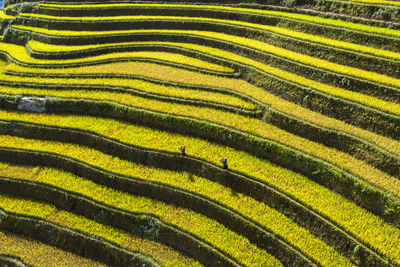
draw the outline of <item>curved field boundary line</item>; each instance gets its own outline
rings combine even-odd
[[[361,3],[372,4],[387,5],[391,5],[400,6],[400,2],[398,1],[394,1],[378,0],[351,0],[352,2]]]
[[[344,99],[362,104],[397,116],[400,115],[400,104],[379,99],[378,98],[340,88],[314,81],[298,75],[269,66],[257,61],[237,55],[237,54],[208,47],[204,47],[197,45],[191,44],[164,42],[151,42],[154,44],[160,44],[178,46],[189,49],[193,49],[201,52],[236,62],[240,64],[249,65],[262,71],[287,81],[311,88],[317,91]],[[128,32],[134,33],[175,34],[175,33],[182,34],[188,34],[189,32],[193,32],[195,37],[199,34],[195,31],[182,31],[168,30],[164,31],[154,30],[133,30]]]
[[[56,216],[47,212],[52,211],[52,213],[58,212],[53,206],[21,199],[12,199],[3,195],[0,195],[1,200],[0,205],[0,215],[3,219],[0,223],[0,229],[32,238],[46,244],[60,248],[82,256],[103,262],[107,264],[113,264],[114,262],[118,264],[138,264],[146,266],[161,266],[153,259],[140,253],[120,248],[119,246],[112,242],[93,237],[86,233],[71,229],[77,226],[69,228],[56,223],[44,220],[42,219]],[[14,204],[14,207],[23,204],[27,205],[16,212],[10,206],[6,206],[5,200],[9,200],[7,204]],[[29,210],[29,206],[36,208],[43,208],[47,210],[38,213],[34,210]],[[85,251],[78,246],[74,246],[73,243],[78,244],[85,245]]]
[[[261,43],[272,43],[272,48],[264,48],[268,52],[234,43],[230,40],[223,40],[217,36],[214,38],[200,36],[196,35],[178,36],[176,38],[168,37],[165,34],[159,38],[165,41],[178,42],[200,43],[208,46],[221,48],[236,53],[239,51],[246,54],[249,58],[264,62],[268,62],[270,66],[305,77],[311,75],[313,80],[319,82],[329,85],[375,97],[390,102],[400,102],[400,90],[391,84],[386,84],[390,81],[383,81],[382,77],[391,78],[398,78],[397,72],[398,64],[391,64],[387,62],[382,62],[378,58],[366,60],[366,58],[361,58],[353,53],[353,56],[349,55],[349,64],[341,65],[344,61],[347,62],[347,58],[342,54],[335,53],[330,55],[328,47],[323,48],[323,51],[318,53],[317,59],[320,61],[316,64],[313,59],[316,57],[307,50],[312,51],[316,49],[321,50],[315,47],[310,47],[306,48],[307,43],[292,45],[293,40],[287,40],[288,49],[289,53],[281,52],[285,56],[277,55],[277,50],[283,49],[275,46],[275,38]],[[166,21],[140,20],[140,25],[137,25],[132,22],[119,22],[123,24],[132,23],[129,29],[156,28],[161,28],[165,29],[176,28],[184,30],[201,27],[212,29],[214,30],[208,34],[219,34],[226,33],[233,38],[238,37],[230,35],[234,29],[230,29],[231,26],[223,26],[215,24],[211,25],[199,25],[191,21],[185,24],[182,22],[170,20]],[[132,39],[127,36],[118,36],[116,41],[105,37],[91,37],[87,39],[88,43],[95,43],[95,40],[90,38],[101,39],[105,40],[98,40],[99,43],[105,42],[122,41]],[[246,36],[255,34],[260,35],[258,31],[249,32],[239,27],[233,34],[237,35]],[[31,56],[36,57],[50,57],[51,52],[46,54],[34,52],[30,52]],[[156,37],[142,34],[138,39],[158,41]],[[52,58],[72,57],[70,53],[58,54],[52,53]],[[297,58],[287,58],[287,53],[296,54]],[[49,37],[49,42],[58,42],[53,37]],[[375,80],[380,78],[373,75],[381,77],[383,82],[379,83]],[[92,53],[100,53],[100,49],[94,49]],[[74,44],[80,41],[68,39]],[[374,67],[380,65],[386,66],[381,68]],[[115,28],[122,27],[118,25],[112,26]],[[89,52],[86,52],[78,55],[82,56]],[[104,47],[102,52],[109,50]],[[265,37],[256,37],[256,39],[262,39]],[[333,63],[331,58],[337,58]],[[107,22],[104,26],[108,25],[112,22]],[[374,66],[371,69],[365,66]],[[104,29],[100,26],[97,30]],[[79,26],[78,31],[83,27]],[[259,41],[254,40],[252,41],[260,43]],[[77,52],[72,53],[78,56]],[[129,49],[124,46],[124,50]],[[323,54],[321,59],[319,54]],[[35,39],[40,38],[36,35]],[[302,61],[309,61],[307,62],[297,62]],[[281,42],[286,43],[282,39]],[[322,67],[316,65],[321,64]],[[366,70],[358,70],[366,68]]]
[[[340,64],[344,63],[348,66],[364,69],[393,77],[399,78],[400,74],[395,71],[398,67],[398,61],[384,57],[379,57],[375,55],[358,52],[315,42],[309,41],[258,29],[244,27],[221,23],[213,23],[205,21],[153,20],[138,20],[136,21],[108,21],[87,23],[83,24],[76,22],[56,22],[50,27],[63,29],[65,28],[79,30],[87,29],[94,30],[102,30],[106,27],[111,27],[115,29],[152,29],[157,28],[186,30],[191,29],[208,28],[215,32],[221,32],[229,34],[233,34],[259,40],[279,47],[283,47],[289,50],[334,62]],[[68,53],[57,53],[56,50],[61,48],[49,47],[42,43],[45,47],[40,46],[31,52],[27,45],[28,53],[35,58],[65,58],[82,57],[82,54],[73,51],[73,47],[62,46],[66,50],[72,50]],[[23,19],[19,20],[27,20],[14,24],[22,24],[39,27],[49,27],[50,21]],[[318,54],[312,53],[318,48]],[[45,50],[48,49],[48,52],[40,52],[40,50]],[[382,54],[384,55],[392,53],[392,52]]]
[[[58,30],[51,30],[40,28],[27,26],[13,25],[13,28],[29,32],[62,37],[76,37],[80,36],[84,38],[90,38],[91,36],[114,35],[145,34],[157,34],[187,35],[210,39],[245,47],[269,54],[295,62],[316,68],[326,70],[335,73],[342,74],[377,83],[381,83],[393,87],[400,88],[400,80],[389,76],[344,65],[333,63],[329,61],[313,57],[288,50],[278,47],[256,40],[229,34],[206,31],[192,30],[171,30],[167,29],[145,30],[126,30],[104,31],[80,31]],[[347,91],[347,90],[336,88],[336,90],[340,90]]]
[[[217,92],[209,90],[201,90],[201,88],[186,88],[179,85],[166,85],[142,79],[138,79],[126,77],[49,77],[34,75],[27,73],[17,73],[7,72],[6,75],[0,73],[0,84],[8,86],[29,87],[37,88],[45,86],[48,88],[54,88],[77,89],[106,91],[124,93],[157,100],[174,102],[184,104],[189,104],[230,111],[235,113],[239,113],[251,115],[251,113],[257,113],[261,108],[249,97],[245,99],[233,94],[227,94],[221,91]]]
[[[133,21],[138,20],[142,21],[151,20],[156,21],[165,20],[188,21],[220,23],[222,24],[240,26],[252,29],[256,29],[302,40],[325,45],[359,53],[372,55],[385,58],[399,60],[400,58],[400,53],[392,51],[380,49],[363,45],[357,44],[305,33],[274,26],[251,23],[242,21],[218,19],[214,18],[197,17],[167,16],[125,16],[91,17],[67,17],[53,16],[30,13],[20,13],[19,17],[30,18],[45,19],[49,21],[71,21],[94,22],[100,23],[106,21],[116,22],[121,21]],[[47,52],[45,47],[40,48],[42,52]]]
[[[10,260],[23,261],[22,265],[18,265],[18,263],[12,262],[9,266],[21,267],[45,266],[49,266],[53,264],[60,266],[70,264],[78,265],[84,267],[96,266],[97,267],[107,267],[105,265],[77,255],[70,252],[64,251],[48,245],[39,242],[24,238],[21,236],[9,233],[1,232],[0,230],[0,241],[2,245],[0,248],[0,253],[4,253],[0,257],[0,264],[8,263]],[[45,252],[46,257],[42,257]]]
[[[392,123],[395,128],[395,126],[391,121],[393,117],[385,115],[377,111],[372,114],[372,109],[363,110],[368,107],[362,107],[351,103],[346,101],[342,101],[331,96],[326,96],[322,93],[315,91],[310,92],[310,90],[306,88],[302,87],[297,88],[298,86],[296,85],[296,90],[299,89],[301,90],[303,95],[306,94],[306,95],[311,94],[313,98],[318,98],[318,101],[325,101],[324,99],[327,97],[335,101],[335,106],[339,106],[344,109],[356,110],[360,115],[365,113],[365,111],[372,117],[376,117],[374,129],[370,129],[370,121],[366,122],[358,122],[356,123],[349,118],[348,119],[344,114],[338,115],[331,110],[325,110],[326,108],[319,106],[317,111],[327,114],[336,118],[339,118],[357,126],[361,126],[363,128],[368,128],[374,132],[378,132],[382,134],[382,126],[386,129],[387,125],[375,125],[377,123],[379,124],[380,121],[388,121],[390,127]],[[247,66],[252,70],[256,71],[265,76],[265,75],[274,79],[278,79],[278,83],[284,82],[289,84],[289,86],[295,86],[294,84],[285,80],[281,80],[279,77],[273,76],[253,67]],[[240,63],[237,63],[237,68],[244,67],[244,65]],[[388,134],[393,138],[393,136],[399,136],[394,133]],[[389,133],[385,129],[385,135]],[[285,92],[277,92],[281,94]],[[21,64],[21,61],[16,63]],[[18,54],[14,55],[18,57]],[[324,104],[330,104],[329,102]],[[319,98],[323,97],[323,99]],[[341,117],[345,116],[344,118]],[[340,101],[340,103],[337,102]]]
[[[373,143],[367,142],[356,137],[339,132],[321,128],[318,126],[310,124],[304,124],[303,118],[297,118],[274,109],[267,105],[250,98],[251,94],[245,98],[240,91],[238,97],[253,102],[261,108],[268,110],[263,115],[260,109],[255,111],[248,110],[245,113],[243,109],[233,109],[226,107],[211,105],[197,103],[197,105],[211,108],[215,108],[243,115],[244,116],[257,117],[282,129],[298,135],[300,130],[300,136],[336,149],[349,154],[361,160],[367,161],[371,165],[397,178],[400,174],[398,168],[400,160],[399,156],[394,155],[384,151]],[[74,86],[54,84],[26,83],[5,82],[0,80],[0,84],[12,87],[19,87],[39,89],[45,89],[70,90],[74,88],[77,90],[97,90],[124,93],[130,93],[129,89],[118,90],[117,88],[112,88],[97,86],[92,86],[84,85]],[[154,98],[163,101],[163,100],[181,104],[192,104],[188,101],[177,101],[172,98],[168,98],[164,99],[159,97]],[[193,88],[189,87],[188,88],[197,90],[216,91],[212,88]],[[34,73],[10,73],[21,75],[27,77],[31,77]],[[394,148],[393,145],[397,141],[391,139],[389,147]],[[147,97],[147,95],[135,94],[140,96]],[[85,78],[95,78],[90,75]],[[161,79],[158,83],[162,84],[164,83]],[[8,70],[2,73],[9,74]],[[179,87],[185,86],[178,83]],[[86,75],[76,77],[82,78]],[[151,79],[151,82],[158,82]],[[361,151],[367,154],[360,154]],[[43,76],[47,79],[48,75]],[[332,140],[333,136],[337,139]],[[64,78],[66,76],[58,76]],[[282,99],[278,98],[278,102]],[[76,71],[71,72],[76,73]]]
[[[299,179],[297,177],[296,180],[297,182],[299,182]],[[316,204],[313,202],[313,204],[311,206],[314,206]],[[354,211],[352,211],[352,216],[354,214]],[[327,193],[325,192],[324,195],[327,195]],[[313,190],[314,193],[315,189]],[[286,177],[286,180],[288,177]],[[332,203],[332,201],[329,202]],[[343,205],[340,205],[340,206],[343,206]],[[278,186],[279,187],[279,186]],[[307,190],[308,191],[308,190]],[[329,191],[328,191],[329,192]],[[341,211],[342,212],[342,211]],[[341,214],[342,214],[342,213]],[[368,221],[368,220],[367,220]]]
[[[129,187],[136,187],[140,184],[146,183],[149,189],[140,194],[148,197],[155,198],[185,208],[190,209],[222,224],[253,242],[261,248],[274,255],[284,262],[287,256],[292,260],[298,258],[304,261],[325,262],[328,257],[330,261],[345,264],[346,260],[329,246],[310,234],[307,230],[293,223],[286,217],[265,205],[247,197],[232,196],[231,191],[217,183],[211,182],[201,177],[185,177],[188,173],[176,173],[169,171],[159,170],[142,165],[132,164],[126,161],[121,161],[93,150],[87,149],[83,147],[72,146],[67,144],[53,142],[53,149],[39,148],[35,150],[34,145],[28,150],[31,154],[37,152],[39,157],[42,153],[52,153],[54,158],[61,157],[74,164],[83,166],[83,173],[87,169],[94,169],[100,178],[102,172],[106,176],[110,176],[108,184],[114,183],[119,184],[121,179],[128,181]],[[79,150],[83,153],[93,151],[98,156],[98,162],[86,160],[76,155],[68,154],[57,148],[57,145],[68,146],[71,152]],[[183,201],[188,201],[194,203],[185,205]],[[301,240],[292,236],[302,236]],[[99,161],[104,160],[104,165]],[[160,195],[158,198],[154,192]],[[139,187],[133,190],[138,191]],[[171,191],[177,192],[174,195]],[[268,248],[273,245],[273,249]]]
[[[0,190],[3,194],[32,199],[44,202],[48,205],[55,205],[58,209],[67,211],[75,216],[82,216],[97,223],[91,228],[78,230],[104,238],[114,242],[126,249],[138,251],[143,254],[150,255],[162,264],[179,264],[187,266],[198,266],[202,264],[184,256],[161,243],[166,243],[175,249],[195,258],[200,258],[206,266],[211,260],[220,260],[230,264],[222,258],[215,257],[214,248],[208,246],[203,242],[170,225],[165,223],[153,216],[142,213],[135,213],[102,203],[99,193],[91,193],[97,200],[73,191],[73,185],[66,190],[66,184],[70,185],[72,181],[80,182],[79,178],[60,170],[40,168],[33,178],[29,174],[25,168],[18,166],[12,166],[7,170],[1,170],[0,184],[3,186]],[[105,196],[111,195],[108,188],[93,184],[92,190],[97,192],[101,191],[105,192]],[[80,227],[91,224],[83,220]],[[93,232],[97,225],[100,230]],[[150,228],[146,233],[146,225]],[[79,185],[84,187],[84,183]],[[160,255],[155,250],[159,250]]]
[[[400,32],[395,30],[390,29],[358,24],[344,21],[308,15],[293,13],[279,11],[263,10],[244,8],[229,7],[227,6],[210,5],[170,4],[103,4],[81,4],[77,5],[59,4],[53,4],[39,3],[39,6],[48,7],[56,7],[72,9],[93,8],[122,7],[139,7],[143,6],[148,7],[152,7],[185,8],[192,8],[197,10],[206,9],[221,11],[232,11],[236,13],[240,12],[254,14],[278,16],[286,17],[292,19],[305,21],[318,24],[327,25],[335,27],[345,28],[353,30],[378,34],[391,36],[400,37]]]
[[[220,171],[216,169],[207,162],[190,157],[183,158],[175,155],[169,152],[164,152],[149,150],[144,147],[132,147],[90,132],[79,130],[75,130],[36,125],[20,123],[12,121],[13,131],[17,131],[20,137],[40,138],[42,140],[49,140],[66,142],[84,145],[90,144],[90,147],[122,159],[127,160],[160,168],[165,168],[177,171],[188,171],[196,175],[200,175],[234,190],[254,198],[259,201],[268,203],[280,212],[284,212],[289,208],[293,213],[288,213],[289,218],[293,220],[309,230],[315,235],[334,247],[346,255],[350,252],[346,248],[358,245],[366,250],[360,254],[361,262],[369,258],[368,262],[375,261],[384,261],[372,251],[367,249],[354,238],[321,217],[317,214],[301,204],[277,191],[273,188],[263,185],[253,179],[232,173],[226,173],[222,175]],[[208,174],[201,173],[197,170],[204,170],[209,169]],[[130,151],[133,153],[122,154],[121,151]],[[13,135],[11,132],[4,131],[1,133]],[[9,129],[9,125],[2,125],[5,129]],[[4,175],[9,173],[0,171],[0,175]],[[316,229],[312,229],[315,224],[320,226]],[[198,179],[193,177],[191,180],[198,182]],[[218,177],[222,176],[226,176],[221,181]],[[311,222],[304,222],[301,220],[308,221],[312,218]],[[250,205],[256,208],[258,204]],[[29,131],[27,135],[21,133]],[[327,241],[325,237],[330,237]],[[260,194],[256,193],[260,190]],[[227,191],[227,195],[231,194]],[[346,244],[342,243],[346,240]],[[14,173],[12,169],[10,172]],[[204,185],[203,188],[208,186]]]
[[[247,133],[267,140],[276,144],[280,144],[289,150],[298,151],[295,153],[307,154],[315,160],[323,160],[328,165],[344,173],[352,173],[352,179],[359,179],[392,193],[397,196],[400,194],[398,189],[400,185],[400,180],[370,166],[364,162],[356,159],[350,155],[297,136],[257,119],[250,118],[239,115],[206,108],[201,108],[158,101],[141,98],[124,94],[101,92],[96,96],[96,92],[72,91],[67,91],[11,88],[9,91],[4,88],[0,88],[0,92],[10,94],[14,97],[18,97],[18,94],[33,95],[41,96],[48,95],[66,98],[61,101],[71,101],[75,103],[76,99],[80,98],[79,102],[84,103],[90,103],[92,98],[93,103],[99,103],[104,100],[103,104],[111,106],[121,104],[127,107],[157,114],[163,114],[169,117],[175,117],[179,120],[193,120],[202,125],[211,125],[224,128],[242,135]],[[115,116],[116,109],[107,115],[95,108],[99,112],[98,116]],[[48,103],[51,112],[51,106],[62,99],[55,99]],[[248,152],[250,148],[241,148]],[[217,141],[224,137],[218,136]],[[89,106],[82,109],[88,110]],[[185,127],[181,124],[179,128]],[[56,110],[61,109],[58,106]],[[231,132],[228,136],[232,136]]]
[[[124,208],[127,204],[122,205],[118,203],[112,204],[107,204],[103,202],[99,194],[95,195],[88,192],[83,193],[83,190],[77,190],[76,186],[72,186],[66,190],[68,184],[75,180],[73,175],[59,170],[44,168],[39,176],[34,182],[29,182],[23,178],[11,178],[6,181],[0,181],[11,189],[6,189],[5,192],[12,191],[14,195],[22,196],[32,198],[57,205],[58,200],[49,199],[41,196],[45,193],[54,192],[53,194],[60,195],[61,200],[63,194],[69,195],[70,202],[76,203],[74,207],[82,215],[86,217],[91,217],[94,215],[86,214],[82,210],[95,210],[99,212],[103,212],[109,220],[114,222],[114,226],[131,232],[132,227],[131,223],[126,219],[128,214],[133,214]],[[293,258],[286,254],[286,259],[284,252],[277,252],[282,255],[284,264],[292,264],[297,261],[307,265],[314,265],[310,262],[305,258]],[[153,216],[149,215],[140,215],[140,219],[142,220],[143,216],[149,217],[148,222],[160,221],[155,224],[159,226],[159,232],[166,232],[163,227],[170,228],[170,225],[163,223]],[[100,190],[100,186],[92,183],[93,185],[90,190],[94,190],[98,192],[106,190]],[[104,198],[112,197],[111,190],[106,189],[111,192],[105,193]],[[169,242],[166,240],[167,235],[154,239],[162,239],[162,242]],[[184,244],[179,244],[180,250],[184,249]],[[13,185],[20,189],[19,191],[12,188]],[[59,176],[63,178],[57,178],[57,173],[61,173]],[[195,258],[196,251],[191,252]],[[277,250],[282,248],[277,247],[271,250]],[[109,210],[113,211],[112,215]],[[140,225],[144,223],[140,221]],[[203,254],[204,258],[207,256]],[[19,193],[20,190],[23,194]],[[85,184],[81,184],[83,187]],[[105,201],[109,203],[111,201]],[[269,245],[275,245],[270,243]]]
[[[56,66],[63,67],[70,65],[98,64],[100,63],[116,61],[134,60],[143,61],[147,60],[162,64],[171,65],[176,67],[180,67],[196,71],[205,72],[222,75],[239,75],[233,69],[190,57],[177,53],[173,53],[153,51],[147,52],[146,51],[113,53],[112,54],[90,57],[82,59],[62,60],[46,60],[33,58],[29,56],[24,46],[0,42],[0,49],[3,55],[10,57],[10,61],[15,61],[22,65],[26,65],[38,67],[58,67]],[[198,63],[200,67],[194,67],[186,63],[190,62],[193,66]],[[212,67],[207,69],[206,66],[210,66]],[[181,62],[181,64],[175,62]]]
[[[145,181],[135,183],[133,179],[119,178],[115,174],[113,178],[105,178],[108,176],[103,172],[96,172],[90,166],[85,164],[86,169],[82,169],[71,170],[74,172],[85,172],[95,180],[98,179],[102,186],[91,181],[68,173],[55,170],[48,174],[51,180],[58,173],[63,175],[64,183],[69,184],[69,189],[78,192],[84,196],[90,195],[95,199],[100,199],[102,204],[112,203],[111,207],[119,207],[131,213],[137,213],[150,215],[163,221],[168,226],[172,226],[181,232],[176,240],[171,240],[171,243],[178,242],[183,242],[175,245],[183,249],[185,242],[185,238],[195,238],[198,244],[193,245],[194,250],[191,254],[196,253],[197,246],[201,245],[199,248],[206,246],[210,261],[220,261],[230,266],[246,265],[252,262],[262,264],[271,261],[276,263],[278,261],[263,250],[257,247],[247,239],[232,231],[222,224],[212,219],[188,209],[175,206],[168,200],[158,200],[167,197],[169,197],[173,189],[165,186],[160,187],[154,186],[150,183]],[[68,164],[64,168],[76,167],[84,163],[79,164],[74,160],[59,157],[55,154],[34,152],[34,151],[8,150],[11,154],[28,155],[26,159],[32,163],[38,160],[33,158],[39,156],[40,158],[49,160],[48,164],[62,165],[57,167],[62,168],[63,164]],[[160,227],[153,239],[173,237],[170,227],[165,228]],[[202,260],[207,262],[207,255],[203,249],[198,251],[201,252]],[[123,191],[115,191],[114,187],[118,187]],[[248,249],[237,252],[243,246]],[[192,200],[197,204],[201,203],[194,198]],[[252,255],[251,257],[243,258],[243,255]],[[234,244],[229,247],[229,242],[236,242]],[[164,191],[169,191],[169,194],[163,194]],[[213,236],[208,235],[213,231]],[[158,234],[168,236],[161,236],[157,237]],[[179,198],[175,200],[182,202]],[[148,195],[153,195],[150,199]],[[186,235],[182,239],[182,234]],[[127,224],[125,227],[131,227]]]
[[[232,90],[237,91],[241,94],[246,94],[257,100],[259,105],[263,104],[289,115],[313,124],[352,135],[367,141],[382,148],[388,152],[400,155],[400,150],[396,150],[396,148],[400,148],[400,142],[398,145],[396,140],[390,139],[376,134],[353,126],[344,122],[312,111],[273,95],[263,89],[237,79],[234,80],[235,82],[231,84],[232,79],[227,77],[226,78],[222,78],[211,76],[208,78],[202,74],[195,74],[204,77],[197,82],[197,78],[189,82],[196,82],[194,86],[204,86],[220,87],[223,83],[223,87]],[[19,66],[14,64],[11,64],[6,67],[6,71],[21,72],[47,73],[49,71],[39,68],[32,68]],[[71,71],[76,72],[80,72],[80,69],[84,69],[87,67],[79,67],[76,68],[62,70],[67,72]],[[185,84],[181,84],[181,86],[186,85],[188,81],[181,80],[179,83],[185,82]],[[54,73],[62,72],[57,69],[51,71]],[[163,83],[164,81],[170,79],[168,77],[164,77]],[[90,69],[100,67],[98,64],[97,67],[88,67]],[[214,84],[213,79],[217,79]],[[97,47],[95,45],[88,47]],[[117,44],[122,46],[123,44]],[[97,45],[100,47],[103,45]]]

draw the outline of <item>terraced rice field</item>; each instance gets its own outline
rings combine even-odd
[[[351,7],[364,5],[372,9],[384,5],[396,9],[397,2],[371,0],[341,1],[343,14],[330,14],[334,0],[326,0],[323,5],[315,0],[314,10],[285,8],[281,6],[230,4],[133,3],[45,2],[10,5],[1,13],[0,72],[0,263],[15,266],[186,266],[398,266],[400,262],[400,32],[394,16],[387,20],[371,20],[372,14],[362,14],[364,18],[348,16]],[[227,158],[227,166],[223,166],[221,158]],[[185,154],[179,150],[184,144]]]

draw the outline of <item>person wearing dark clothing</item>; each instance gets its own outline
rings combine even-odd
[[[221,161],[223,165],[223,169],[228,169],[227,161],[227,157],[224,157],[224,158],[219,161]]]
[[[177,147],[180,149],[182,157],[183,156],[187,155],[185,153],[185,148],[186,150],[185,145],[180,146],[182,147]]]

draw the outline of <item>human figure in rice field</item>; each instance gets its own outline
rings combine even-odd
[[[185,150],[186,150],[185,145],[180,146],[182,147],[178,147],[181,152],[181,155],[184,156],[186,155]]]
[[[224,158],[219,161],[221,161],[223,165],[223,169],[228,169],[227,161],[227,157],[224,157]]]

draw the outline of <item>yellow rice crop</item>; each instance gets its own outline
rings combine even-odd
[[[166,246],[156,242],[123,233],[123,238],[119,244],[123,247],[134,251],[138,251],[144,254],[149,255],[162,264],[168,266],[201,266],[199,263]],[[63,172],[54,170],[52,175],[59,175],[56,177],[48,177],[49,173],[48,172],[46,178],[44,169],[40,167],[36,167],[12,165],[0,162],[0,176],[23,180],[38,181],[48,184],[53,184],[45,180],[52,179],[62,179]],[[34,264],[37,265],[49,266],[49,264]],[[110,228],[110,232],[114,232],[115,229]],[[2,248],[0,245],[0,251]],[[57,266],[63,266],[63,264]]]
[[[77,159],[84,162],[110,172],[165,184],[198,194],[214,200],[224,205],[253,220],[264,227],[281,236],[290,243],[295,246],[308,255],[324,265],[331,264],[347,265],[349,263],[347,259],[303,228],[298,226],[282,214],[264,204],[242,194],[238,194],[232,195],[231,190],[219,184],[197,176],[184,172],[176,172],[158,169],[121,160],[94,150],[78,146],[52,142],[53,143],[43,142],[41,147],[31,142],[26,143],[21,139],[22,143],[31,149],[39,149],[43,151],[51,152]],[[46,183],[56,180],[51,184],[69,189],[74,186],[69,184],[74,182],[73,178],[69,180],[66,179],[60,180],[58,171],[46,169],[39,174],[37,180]],[[0,174],[8,176],[13,174],[6,171]]]
[[[27,114],[4,112],[8,115],[0,117],[3,119],[31,121],[37,123],[44,121],[46,125],[55,125],[63,127],[71,127],[89,130],[132,145],[147,147],[151,149],[164,150],[175,152],[178,145],[186,144],[187,148],[187,153],[211,162],[217,162],[219,158],[225,156],[229,158],[230,169],[243,173],[272,185],[304,203],[334,221],[339,225],[379,251],[400,263],[400,253],[396,251],[399,247],[396,242],[387,240],[383,236],[398,235],[394,234],[398,229],[388,225],[384,221],[327,189],[315,183],[300,175],[279,167],[241,151],[213,144],[197,138],[187,137],[180,135],[122,123],[106,119],[71,116],[66,116],[38,114]],[[1,141],[5,144],[10,143]]]
[[[43,64],[62,65],[72,63],[79,63],[92,62],[115,59],[121,59],[121,61],[126,61],[126,57],[133,61],[136,59],[146,59],[162,61],[181,64],[202,69],[220,72],[226,72],[230,73],[234,71],[233,69],[208,62],[194,58],[175,53],[157,52],[148,51],[142,52],[124,52],[114,53],[85,58],[62,60],[63,59],[57,60],[37,59],[29,56],[24,46],[17,45],[8,43],[0,42],[0,50],[9,54],[15,59],[23,63],[34,64]]]
[[[400,37],[400,32],[397,30],[373,26],[333,19],[325,18],[297,13],[278,11],[255,9],[231,7],[227,6],[209,5],[205,5],[175,4],[131,4],[127,3],[115,4],[87,4],[83,5],[63,4],[55,4],[39,3],[40,6],[47,7],[59,7],[71,9],[76,8],[96,8],[119,7],[147,7],[184,8],[188,8],[196,10],[208,9],[212,10],[231,11],[237,13],[243,12],[246,13],[252,13],[262,15],[291,18],[296,20],[309,22],[324,25],[345,28],[358,31],[393,36]]]
[[[130,89],[134,89],[145,92],[174,97],[182,99],[201,100],[247,109],[256,109],[256,106],[252,103],[231,95],[221,93],[184,88],[177,86],[158,84],[138,79],[122,78],[53,78],[31,77],[17,77],[1,74],[0,75],[0,80],[7,81],[23,82],[26,81],[41,84],[74,85],[78,86],[80,85],[109,86],[122,87]]]
[[[69,265],[86,267],[97,266],[107,266],[98,262],[78,256],[69,252],[58,249],[45,244],[28,239],[22,237],[11,233],[0,232],[0,254],[12,255],[20,258],[27,264],[31,266],[65,266]]]
[[[260,120],[218,110],[157,101],[120,93],[116,93],[76,90],[51,90],[31,89],[0,87],[0,93],[33,95],[81,98],[88,98],[98,100],[105,100],[112,101],[130,106],[168,113],[175,115],[195,118],[224,125],[236,129],[269,139],[299,150],[318,158],[322,159],[356,175],[369,182],[398,196],[400,195],[400,180],[367,164],[366,162],[359,160],[350,155],[333,148],[330,148],[288,132],[270,124],[260,121]]]
[[[209,54],[243,64],[249,65],[265,72],[286,80],[335,96],[376,108],[396,115],[400,115],[400,104],[379,99],[375,97],[324,84],[283,70],[266,65],[257,61],[246,58],[233,53],[218,49],[192,44],[180,43],[158,42],[151,42],[154,44],[160,44],[176,46],[200,51],[204,53]],[[127,33],[142,32],[189,34],[193,34],[208,37],[214,37],[221,34],[197,31],[155,30],[134,30],[130,31],[114,31],[108,33]],[[49,30],[38,28],[22,26],[17,26],[21,28],[29,29],[45,33],[61,34],[67,36],[76,34],[83,35],[95,35],[100,33],[104,34],[108,32],[85,32]],[[399,83],[397,79],[387,76],[375,73],[377,75],[372,75],[372,79],[388,84],[397,85]],[[256,41],[249,39],[246,40],[250,41],[244,45],[248,45]],[[299,54],[299,58],[305,57],[305,61],[309,59],[303,55]],[[231,36],[233,39],[242,38],[242,37]],[[265,43],[260,42],[260,46],[265,46]],[[318,59],[313,58],[310,62]],[[290,54],[295,52],[288,52]]]
[[[400,5],[400,2],[398,1],[394,1],[378,0],[350,0],[354,2],[359,2],[368,4],[379,5]]]
[[[197,17],[160,16],[118,16],[96,17],[68,17],[52,16],[40,14],[26,14],[22,13],[20,16],[36,18],[41,18],[55,20],[68,20],[91,21],[104,21],[111,20],[115,21],[122,20],[168,20],[210,22],[220,23],[238,26],[242,26],[274,33],[308,41],[318,43],[343,49],[350,50],[362,53],[370,54],[375,56],[393,59],[400,59],[400,53],[392,51],[380,49],[363,45],[347,42],[305,33],[274,26],[251,23],[233,20],[227,20],[211,18]],[[30,47],[35,51],[64,51],[56,45],[46,44],[42,47],[37,45],[38,41],[31,41],[29,45],[34,44]],[[75,48],[69,46],[61,46],[67,50]]]
[[[274,46],[260,41],[232,35],[221,33],[207,31],[177,30],[136,30],[114,31],[67,31],[51,30],[26,26],[14,26],[15,28],[53,35],[72,36],[89,36],[103,34],[123,34],[144,32],[161,33],[182,34],[199,36],[221,40],[249,47],[261,51],[273,54],[294,61],[307,65],[326,70],[359,78],[400,88],[400,80],[392,77],[374,72],[364,70],[344,65],[333,63],[328,61],[292,51]]]
[[[178,208],[161,202],[146,198],[133,196],[115,191],[115,194],[100,195],[100,193],[107,192],[111,190],[91,183],[92,188],[87,188],[85,184],[86,180],[77,178],[75,181],[69,183],[72,187],[67,190],[79,187],[88,194],[102,201],[104,203],[115,203],[111,206],[118,206],[125,205],[129,211],[156,215],[164,221],[177,226],[189,232],[199,236],[216,247],[221,249],[236,258],[244,264],[249,266],[253,265],[280,266],[280,262],[264,251],[251,244],[248,240],[229,230],[220,224],[204,216],[200,215],[188,210]],[[52,205],[0,195],[0,207],[7,211],[42,218],[49,221],[94,235],[98,236],[118,244],[121,244],[127,241],[127,234],[123,231],[112,228],[73,214],[68,212],[58,210]],[[69,178],[67,173],[63,173]],[[122,204],[117,205],[118,202]]]
[[[229,78],[214,76],[167,66],[150,63],[135,63],[128,62],[124,63],[114,63],[63,69],[51,69],[50,73],[104,73],[127,74],[144,76],[157,79],[195,85],[207,86],[232,90],[245,94],[266,104],[278,110],[290,115],[326,128],[332,129],[354,135],[379,146],[392,153],[400,154],[400,142],[368,131],[310,110],[278,97],[259,87],[257,87],[241,79]],[[10,71],[32,73],[48,73],[49,69],[23,67],[15,64],[10,64],[5,68]],[[122,43],[117,45],[124,45]]]

